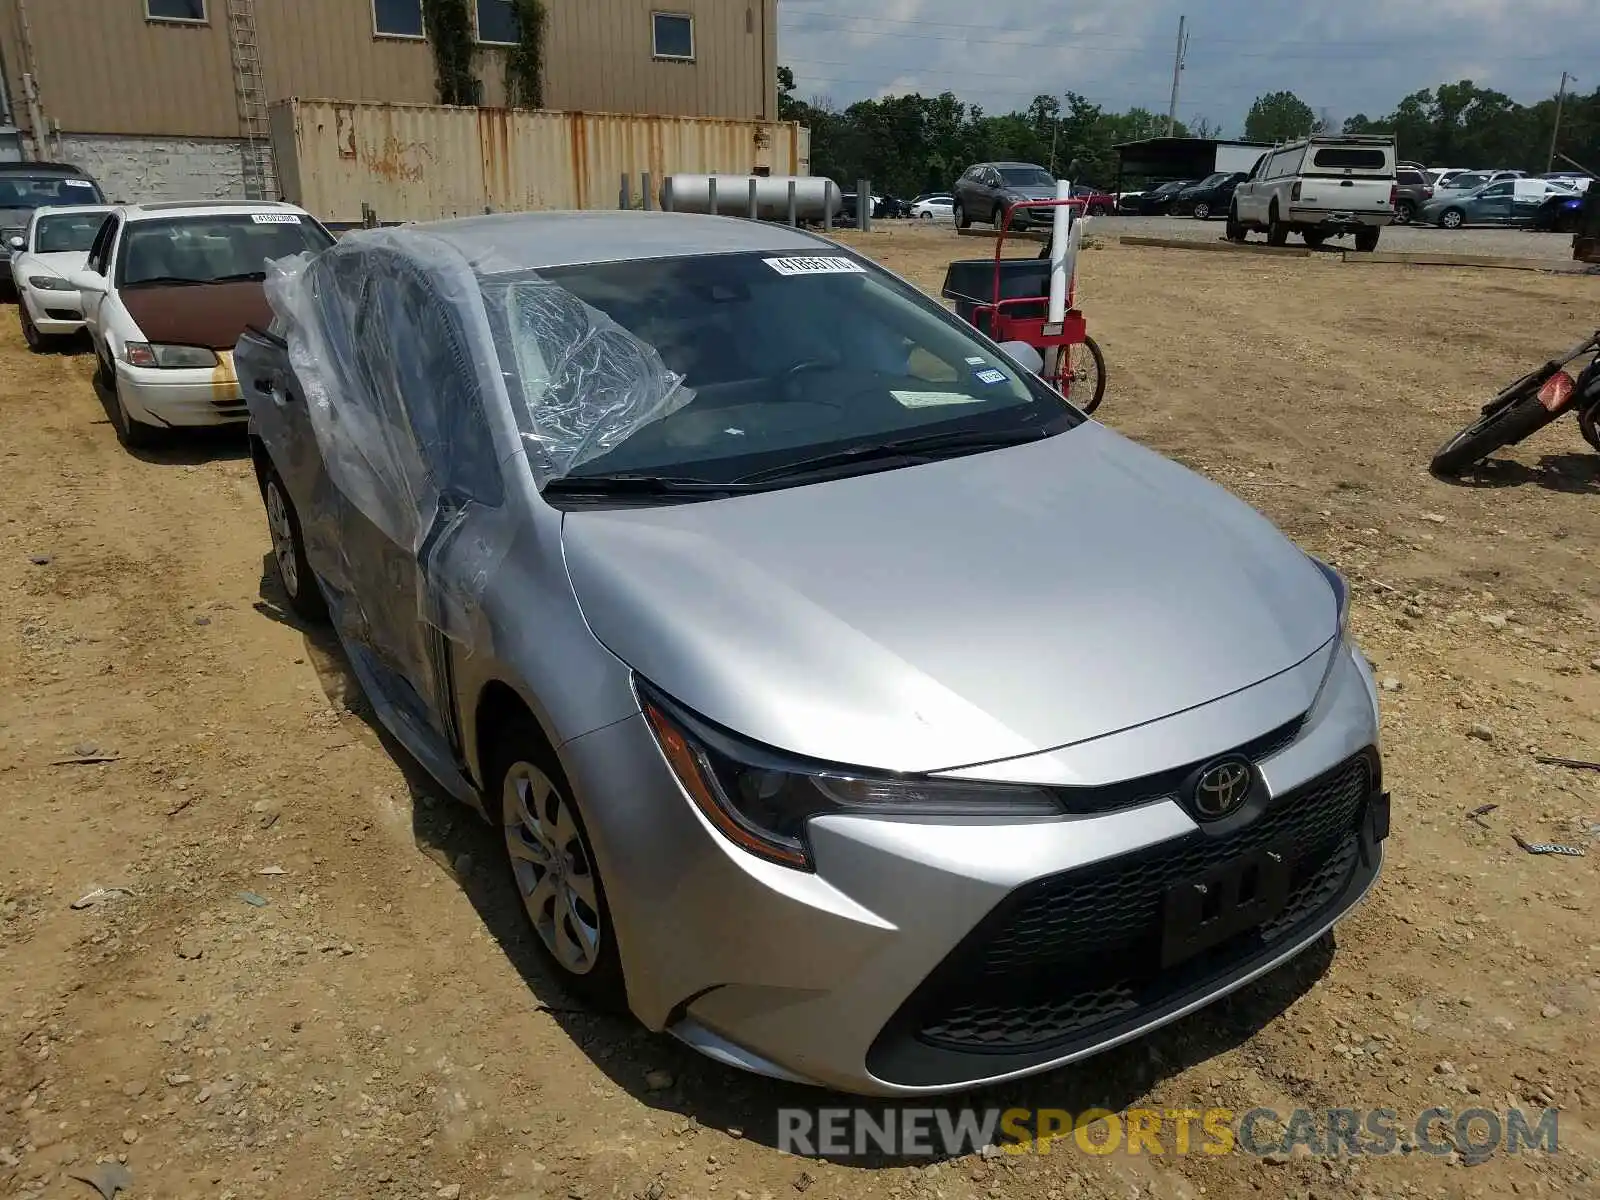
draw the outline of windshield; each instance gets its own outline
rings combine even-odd
[[[1207,177],[1198,184],[1197,187],[1210,187],[1221,183],[1231,177],[1226,173],[1216,173]]]
[[[119,257],[117,286],[129,287],[147,283],[210,282],[264,278],[266,262],[306,251],[318,252],[333,244],[333,237],[311,220],[288,211],[224,215],[189,216],[128,223]]]
[[[1082,419],[1036,379],[1022,374],[926,297],[891,277],[848,257],[783,258],[748,253],[545,269],[538,274],[609,317],[659,354],[667,369],[682,377],[687,402],[571,472],[570,480],[627,472],[724,483],[849,448],[944,432],[999,436],[1032,430],[1034,437],[1076,424]],[[549,379],[545,358],[563,351],[541,335],[536,283],[520,284],[514,279],[490,281],[490,295],[503,282],[507,327],[502,334],[501,363],[527,381]],[[522,383],[530,407],[543,403],[543,383]]]
[[[34,238],[35,253],[88,252],[106,217],[104,212],[93,212],[40,217],[36,222]]]
[[[1053,188],[1056,182],[1047,170],[1037,167],[1007,167],[998,169],[1004,184],[1015,187],[1038,187]]]
[[[0,176],[0,209],[31,209],[50,206],[64,206],[103,202],[104,198],[94,183],[86,179],[65,177],[57,175],[28,175],[8,173]]]

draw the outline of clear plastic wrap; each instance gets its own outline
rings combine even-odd
[[[669,415],[692,400],[692,392],[683,386],[683,377],[667,368],[657,351],[566,290],[535,275],[527,274],[506,283],[490,283],[484,291],[504,322],[505,340],[518,386],[511,400],[528,447],[528,461],[538,487],[611,450],[642,427]]]
[[[335,610],[345,635],[373,646],[412,679],[427,680],[434,669],[420,622],[469,647],[487,637],[478,609],[489,579],[510,545],[514,529],[505,494],[526,469],[539,489],[690,401],[691,396],[651,347],[572,294],[503,252],[487,221],[353,232],[319,256],[304,255],[271,263],[266,289],[306,413],[287,416],[280,405],[250,398],[257,425],[272,451],[320,461],[324,480],[298,501],[308,554],[319,575],[340,594]],[[406,619],[377,606],[411,603]],[[290,449],[308,437],[316,446]]]

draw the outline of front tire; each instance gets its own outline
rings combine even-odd
[[[1194,219],[1205,221],[1210,219],[1211,215],[1211,207],[1209,203],[1204,201],[1199,201],[1194,204],[1192,212]]]
[[[1236,208],[1230,207],[1226,223],[1225,234],[1226,240],[1237,243],[1247,242],[1248,232],[1239,219]]]
[[[1462,210],[1452,208],[1444,211],[1440,216],[1438,222],[1439,227],[1449,230],[1458,230],[1464,225],[1464,215]]]
[[[958,229],[964,230],[970,228],[972,222],[963,205],[959,201],[954,205],[953,212],[953,216]]]
[[[97,380],[109,393],[111,401],[110,407],[113,425],[120,444],[131,450],[149,448],[158,444],[162,431],[132,417],[122,399],[116,378],[114,365],[109,367],[97,349]]]
[[[931,223],[934,219],[934,214],[930,211],[925,210],[920,215],[921,220]]]
[[[594,1008],[609,1012],[626,1012],[626,987],[605,890],[582,816],[571,797],[571,790],[532,719],[520,714],[500,727],[490,749],[489,779],[500,800],[486,808],[498,812],[513,882],[544,957],[552,964],[567,990]]]
[[[269,467],[262,487],[263,499],[279,582],[293,611],[310,624],[325,624],[329,616],[324,596],[306,555],[302,530],[297,513],[277,472]]]
[[[43,353],[48,347],[47,339],[38,330],[28,312],[26,304],[19,298],[18,304],[19,318],[24,339],[29,349],[34,353]]]
[[[1452,477],[1504,446],[1517,443],[1556,419],[1559,414],[1551,414],[1539,400],[1538,393],[1543,381],[1529,383],[1521,394],[1497,410],[1481,417],[1441,446],[1430,462],[1430,473],[1442,477]]]

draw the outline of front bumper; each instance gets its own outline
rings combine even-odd
[[[134,419],[151,425],[191,427],[226,425],[246,422],[248,414],[233,364],[231,352],[221,351],[216,367],[193,369],[136,368],[119,358],[115,364],[119,397]]]
[[[562,748],[563,762],[590,820],[635,1015],[720,1060],[754,1071],[860,1094],[907,1095],[943,1092],[1044,1071],[1128,1041],[1233,991],[1304,949],[1355,906],[1377,878],[1388,818],[1377,753],[1375,692],[1365,663],[1341,647],[1319,699],[1286,743],[1260,747],[1257,759],[1270,798],[1263,810],[1201,828],[1171,799],[1086,818],[955,824],[829,816],[811,822],[814,875],[758,860],[726,843],[683,795],[640,716],[573,740]],[[1293,870],[1287,900],[1257,927],[1164,970],[1159,963],[1161,899],[1171,888],[1266,847],[1287,851]]]
[[[80,292],[44,291],[25,285],[19,291],[19,302],[26,307],[30,319],[39,333],[50,336],[64,336],[78,333],[84,326]]]

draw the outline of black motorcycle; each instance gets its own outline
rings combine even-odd
[[[1600,452],[1600,330],[1565,354],[1553,359],[1509,386],[1483,407],[1480,418],[1445,443],[1435,454],[1429,468],[1434,475],[1453,477],[1501,447],[1517,444],[1570,410],[1575,413],[1584,439]],[[1587,355],[1590,359],[1575,375],[1567,370],[1568,365]]]

